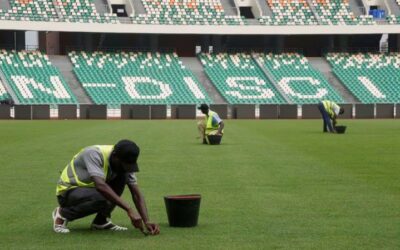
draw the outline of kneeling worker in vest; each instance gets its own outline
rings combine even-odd
[[[111,213],[116,205],[125,210],[133,226],[146,234],[145,230],[152,235],[158,234],[160,230],[158,225],[149,221],[147,210],[144,198],[140,191],[135,174],[138,170],[137,160],[140,151],[138,146],[134,142],[127,140],[121,140],[115,145],[98,145],[86,147],[79,152],[64,169],[58,182],[56,193],[59,205],[53,212],[53,228],[56,233],[68,233],[67,223],[92,214],[96,214],[91,226],[92,229],[99,229],[117,231],[123,231],[128,229],[126,227],[118,226],[111,222]],[[137,214],[131,206],[120,197],[124,190],[126,184],[132,194],[132,198],[138,212]]]
[[[319,110],[322,116],[323,122],[323,132],[328,132],[334,133],[336,132],[335,127],[337,123],[337,118],[339,115],[344,113],[344,109],[342,108],[334,102],[332,101],[325,100],[321,102],[318,105]]]
[[[198,124],[198,129],[201,137],[204,144],[209,144],[208,137],[206,136],[211,135],[217,135],[221,136],[223,135],[224,123],[223,121],[216,112],[210,110],[208,105],[206,104],[201,104],[198,108],[204,115],[205,113],[205,118],[203,121],[199,121]]]

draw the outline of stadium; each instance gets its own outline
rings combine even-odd
[[[400,108],[400,0],[0,0],[0,188],[0,235],[1,249],[247,249],[398,249],[400,245],[400,186],[399,182]],[[60,181],[68,182],[75,178],[77,184],[67,192],[76,191],[81,184],[75,169],[78,156],[90,145],[115,145],[109,151],[97,146],[103,160],[104,181],[91,177],[95,188],[107,202],[119,206],[112,212],[112,220],[127,231],[115,232],[111,230],[92,230],[100,212],[94,217],[95,212],[70,218],[58,197]],[[124,138],[140,146],[133,164],[138,164],[137,183],[146,202],[137,204],[137,197],[131,187],[122,194],[107,196],[101,185],[109,185],[107,172],[126,167],[115,149]],[[174,227],[171,223],[165,197],[195,194],[201,196],[197,222],[191,227]],[[334,121],[348,129],[343,134],[325,133],[325,117],[329,112],[326,100],[338,106]],[[214,113],[218,116],[217,135],[222,137],[221,145],[209,145],[197,132],[205,118],[203,137],[214,121]],[[124,211],[127,206],[139,213],[140,226]],[[145,237],[137,228],[152,235],[152,225],[158,225],[161,234]],[[69,228],[56,231],[56,219],[62,219]],[[212,113],[206,114],[200,108],[205,105]]]

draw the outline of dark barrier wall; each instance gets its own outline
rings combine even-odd
[[[302,105],[302,118],[305,119],[314,119],[321,118],[321,116],[320,112],[318,108],[318,104],[306,104]]]
[[[211,110],[217,112],[220,118],[223,119],[227,119],[228,110],[228,106],[225,104],[211,104],[210,107]]]
[[[15,114],[14,115],[15,119],[20,120],[30,120],[31,118],[31,105],[16,105],[14,106],[14,110]]]
[[[11,119],[10,112],[11,106],[9,105],[3,104],[1,105],[0,106],[0,119]]]
[[[171,118],[176,119],[196,119],[196,105],[175,105],[171,106]]]
[[[121,119],[150,119],[150,106],[148,105],[123,105],[125,104],[121,105]]]
[[[77,105],[73,105],[66,104],[62,105],[58,105],[58,119],[77,119]]]
[[[50,119],[50,106],[48,105],[32,105],[32,119]]]
[[[242,104],[238,105],[235,105],[233,111],[233,118],[236,119],[255,119],[255,105],[247,104]]]
[[[358,119],[369,119],[374,118],[374,104],[356,104],[355,107],[355,118]]]
[[[349,119],[353,118],[353,104],[338,104],[340,107],[344,109],[344,113],[340,115],[339,114],[339,119]]]
[[[88,105],[84,104],[86,105],[80,105],[80,119],[107,119],[107,106],[105,105]]]
[[[396,104],[396,114],[395,118],[400,119],[400,104]]]
[[[151,105],[150,108],[151,106],[150,112],[151,110],[150,118],[153,119],[166,119],[167,115],[167,109],[166,105]]]
[[[293,104],[283,104],[279,106],[279,118],[282,119],[297,119],[297,105]]]
[[[376,118],[394,118],[394,104],[376,104]]]
[[[279,115],[279,109],[278,105],[272,104],[263,104],[259,106],[260,110],[259,117],[261,119],[278,119]]]

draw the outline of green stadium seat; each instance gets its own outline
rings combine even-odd
[[[0,79],[0,101],[9,99],[10,97],[3,84]]]
[[[235,53],[233,54],[223,53],[217,54],[200,54],[199,57],[205,69],[206,73],[222,96],[231,104],[273,104],[285,103],[285,101],[261,70],[250,54],[242,53]]]
[[[283,90],[286,96],[290,99],[292,103],[300,104],[317,103],[324,99],[332,100],[339,103],[343,103],[344,102],[342,98],[337,92],[329,83],[322,73],[312,67],[308,61],[304,56],[297,53],[288,53],[276,54],[271,53],[267,54],[258,54],[257,59],[261,65],[263,65],[272,75],[277,83]]]
[[[157,24],[180,25],[242,25],[246,24],[245,19],[239,16],[230,16],[225,14],[220,0],[185,0],[181,1],[175,0],[141,0],[144,6],[147,14],[131,15],[132,22],[136,24]]]
[[[270,25],[317,25],[318,23],[313,14],[306,0],[267,0],[268,5],[272,11],[273,15],[271,16],[260,16],[259,20],[261,24]]]
[[[186,69],[175,53],[128,52],[111,53],[103,52],[95,52],[91,53],[81,52],[71,52],[69,56],[74,66],[74,71],[82,85],[88,94],[96,104],[107,104],[111,105],[124,104],[187,104],[210,103],[212,102],[201,85],[191,71]]]
[[[367,53],[357,53],[353,54],[347,53],[328,53],[326,57],[333,69],[333,71],[336,75],[351,92],[363,103],[400,103],[400,53],[381,54]]]
[[[7,81],[10,85],[20,104],[75,104],[78,102],[57,68],[52,65],[47,56],[37,51],[20,51],[20,52],[1,50],[0,53],[0,69],[3,73]]]

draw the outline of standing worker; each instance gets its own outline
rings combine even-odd
[[[208,105],[206,104],[201,104],[198,108],[205,116],[205,120],[201,121],[198,122],[198,129],[203,142],[203,144],[211,144],[208,140],[208,135],[217,135],[222,137],[223,133],[224,126],[224,122],[223,121],[216,112],[210,110]]]
[[[139,147],[133,142],[129,140],[121,140],[115,145],[98,145],[86,147],[76,154],[68,165],[64,169],[58,182],[56,192],[59,205],[53,212],[53,230],[57,233],[69,233],[67,226],[68,222],[93,214],[97,214],[91,225],[91,229],[96,229],[118,231],[126,231],[126,227],[119,226],[111,222],[111,213],[116,205],[125,210],[133,226],[146,234],[145,229],[152,235],[158,234],[160,230],[158,225],[149,221],[147,210],[144,198],[138,187],[137,180],[135,173],[139,171],[137,161],[140,151]],[[131,206],[121,198],[126,184],[129,189],[134,203],[138,213],[135,212]]]
[[[328,132],[335,133],[336,131],[335,127],[337,123],[337,118],[339,114],[343,114],[344,113],[344,109],[332,101],[324,100],[318,104],[318,108],[322,116],[323,122],[323,132]]]

